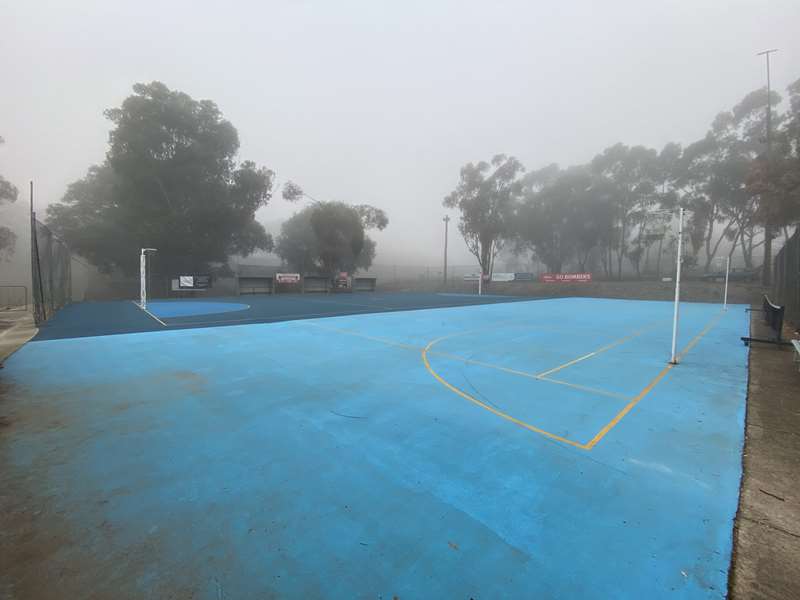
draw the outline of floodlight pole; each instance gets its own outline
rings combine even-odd
[[[680,292],[681,269],[682,263],[682,249],[683,227],[684,210],[681,206],[679,210],[679,220],[676,271],[675,293],[674,306],[673,327],[671,353],[671,358],[669,362],[674,365],[678,364],[677,347],[677,343],[679,316]]]
[[[766,148],[767,178],[771,177],[770,172],[770,163],[772,156],[771,145],[771,123],[772,119],[771,108],[770,55],[778,51],[778,49],[770,49],[757,53],[757,56],[764,56],[766,64],[767,96],[766,117]],[[764,228],[764,258],[771,257],[772,239],[772,226],[770,216],[767,214],[767,221]],[[772,265],[770,260],[762,260],[762,285],[767,286],[771,285],[772,273],[771,274]]]
[[[726,259],[725,285],[724,290],[724,295],[723,310],[727,311],[728,286],[729,279],[730,257],[731,256],[727,256]]]
[[[140,252],[140,305],[142,309],[146,309],[147,303],[147,253],[152,252],[157,252],[157,249],[153,248],[142,248]]]

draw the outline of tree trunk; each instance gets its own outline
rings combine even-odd
[[[752,259],[752,246],[753,232],[744,233],[744,231],[740,239],[740,244],[746,269],[750,270],[753,268]]]
[[[703,242],[704,242],[705,255],[706,255],[704,267],[704,273],[708,273],[709,267],[713,259],[713,256],[711,252],[711,240],[713,236],[713,231],[716,212],[716,206],[712,210],[708,220],[708,228],[705,234]]]
[[[657,279],[660,280],[661,278],[661,262],[662,258],[663,242],[665,234],[659,239],[659,245],[657,259],[657,267],[656,265]]]
[[[622,266],[624,255],[626,232],[626,223],[624,219],[623,220],[621,228],[620,242],[618,250],[617,262],[618,270],[617,274],[620,281],[622,280]]]
[[[716,256],[720,245],[722,241],[726,236],[730,228],[733,223],[732,219],[726,225],[723,231],[712,248],[707,243],[706,250],[706,259],[704,267],[704,273],[708,273],[711,263]]]

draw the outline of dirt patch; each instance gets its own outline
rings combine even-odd
[[[207,379],[202,375],[192,371],[184,370],[179,370],[177,371],[172,371],[166,374],[165,377],[178,380],[180,382],[192,393],[201,393],[206,389]]]

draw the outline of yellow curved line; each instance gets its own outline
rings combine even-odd
[[[433,346],[445,339],[463,334],[468,332],[460,332],[437,338],[426,345],[421,352],[421,357],[426,369],[437,381],[456,394],[476,405],[496,415],[517,425],[546,437],[572,446],[580,449],[589,451],[607,435],[643,398],[647,396],[664,377],[671,371],[675,364],[669,364],[662,369],[651,382],[624,407],[588,442],[584,444],[562,437],[520,420],[481,401],[451,384],[443,378],[431,367],[427,354]],[[693,338],[680,353],[678,358],[682,359],[717,323],[725,313],[721,312],[708,323],[704,329]],[[534,376],[535,379],[542,376]]]
[[[582,449],[588,449],[585,445],[552,433],[520,420],[477,399],[449,383],[438,374],[431,366],[427,356],[428,351],[436,344],[446,338],[452,336],[443,336],[432,341],[425,346],[421,353],[422,360],[427,370],[437,381],[456,394],[478,406],[485,409],[494,414],[519,426],[554,440]]]

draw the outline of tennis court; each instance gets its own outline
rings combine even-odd
[[[88,589],[99,597],[198,598],[302,597],[307,598],[725,598],[740,477],[748,351],[738,340],[749,331],[744,307],[686,303],[681,306],[680,365],[669,366],[672,303],[580,298],[537,300],[430,294],[355,295],[260,297],[150,303],[148,315],[131,302],[77,304],[65,308],[6,363],[3,375],[11,421],[1,456],[8,480],[24,490],[37,527],[24,543],[30,577],[15,571],[19,586],[47,597],[78,597]]]

